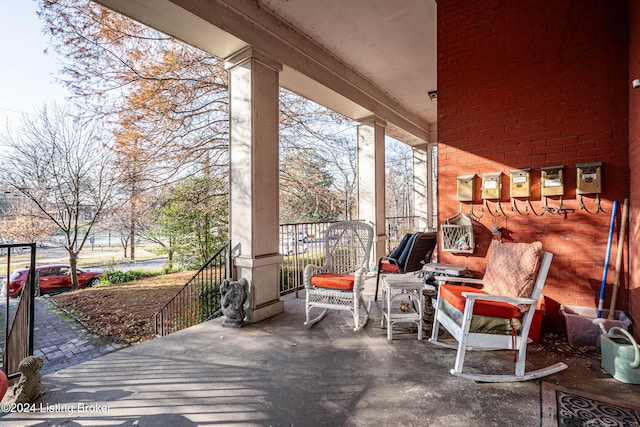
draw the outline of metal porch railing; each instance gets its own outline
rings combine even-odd
[[[0,252],[6,252],[7,263],[6,268],[6,300],[4,320],[4,344],[2,364],[2,369],[9,379],[19,377],[18,365],[24,358],[33,354],[34,342],[35,283],[36,243],[27,244],[0,244]],[[13,318],[11,318],[9,288],[11,269],[11,256],[13,248],[30,248],[30,269]]]
[[[154,318],[155,335],[162,336],[195,325],[211,318],[220,312],[220,285],[224,279],[230,277],[231,267],[230,245],[226,244],[207,264],[200,269],[168,303],[155,313]],[[336,221],[329,222],[315,222],[284,224],[280,225],[279,253],[284,256],[280,268],[280,295],[297,292],[304,287],[303,278],[304,267],[309,264],[323,265],[324,258],[323,236],[328,226]],[[411,231],[415,228],[418,217],[396,217],[387,219],[388,241],[389,252],[399,242],[404,232]]]
[[[325,222],[282,224],[280,226],[280,254],[284,256],[280,269],[280,295],[296,292],[300,289],[304,287],[303,278],[304,267],[309,264],[322,265],[324,260],[324,253],[323,240],[324,234],[328,226],[335,221],[330,222]]]
[[[315,223],[296,223],[280,225],[280,254],[284,255],[280,270],[280,295],[296,292],[304,287],[303,278],[304,267],[309,264],[323,265],[324,258],[323,237],[327,227],[334,222],[317,222]],[[387,232],[386,249],[388,253],[396,247],[406,232],[414,232],[421,217],[415,216],[409,217],[387,217],[385,223]]]
[[[154,331],[157,336],[163,336],[203,322],[219,315],[220,305],[220,287],[224,279],[228,278],[231,270],[230,263],[229,243],[227,243],[190,279],[176,295],[159,310],[154,314]]]

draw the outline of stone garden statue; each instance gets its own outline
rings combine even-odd
[[[19,363],[18,368],[21,374],[18,383],[8,390],[3,400],[3,403],[33,403],[40,395],[41,376],[40,371],[43,364],[43,359],[36,356],[28,356]]]
[[[222,283],[220,288],[221,296],[221,310],[225,317],[222,323],[222,327],[228,327],[239,328],[243,326],[245,314],[244,305],[247,299],[248,289],[248,281],[242,278],[237,281],[233,281],[229,279],[225,279]]]

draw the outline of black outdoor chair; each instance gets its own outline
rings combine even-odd
[[[377,299],[379,286],[380,276],[386,274],[402,274],[421,270],[425,263],[429,263],[437,244],[437,232],[419,232],[411,234],[409,233],[405,235],[398,246],[387,256],[380,258],[378,264],[375,294],[375,302]]]

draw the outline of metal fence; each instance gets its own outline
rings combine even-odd
[[[159,310],[154,314],[154,328],[156,336],[163,336],[186,328],[195,325],[219,315],[220,305],[220,287],[224,279],[228,278],[230,270],[229,259],[229,243],[227,243],[190,279],[176,295]]]

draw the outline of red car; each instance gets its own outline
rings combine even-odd
[[[71,277],[71,269],[69,265],[59,264],[51,265],[36,266],[36,281],[36,295],[61,292],[65,290],[70,290],[72,286]],[[10,297],[16,297],[20,295],[27,279],[29,267],[16,269],[9,277],[9,284],[8,289]],[[101,271],[90,271],[77,268],[78,281],[79,287],[91,287],[100,282]]]

